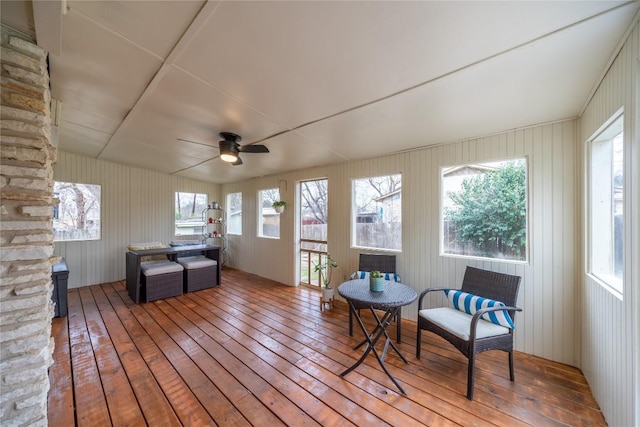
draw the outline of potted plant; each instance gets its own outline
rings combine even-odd
[[[338,267],[337,262],[331,258],[331,256],[328,252],[323,261],[322,256],[319,263],[314,263],[314,271],[319,273],[320,285],[322,290],[321,307],[321,311],[324,307],[325,303],[328,303],[332,308],[333,304],[334,290],[330,284],[332,276],[332,270]]]
[[[379,292],[383,291],[385,279],[384,278],[380,271],[376,270],[370,272],[370,290],[373,292]]]
[[[275,210],[278,213],[282,213],[284,210],[286,206],[286,202],[281,200],[279,200],[273,202],[272,206]]]

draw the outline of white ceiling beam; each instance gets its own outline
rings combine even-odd
[[[61,36],[62,16],[66,11],[66,0],[33,0],[33,10],[37,44],[51,54],[60,55],[62,43]]]

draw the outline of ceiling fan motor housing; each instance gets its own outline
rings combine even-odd
[[[241,136],[231,132],[220,132],[220,137],[222,137],[225,141],[229,141],[233,142],[238,143],[242,140]]]

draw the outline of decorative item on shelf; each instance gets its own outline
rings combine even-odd
[[[214,201],[214,202],[211,203],[210,208],[211,209],[215,210],[220,209],[220,207],[219,203]]]
[[[332,308],[333,306],[334,290],[330,285],[333,268],[337,268],[338,266],[337,262],[331,258],[331,254],[327,253],[325,260],[320,259],[319,263],[314,263],[314,272],[318,272],[322,291],[322,297],[320,303],[321,312],[325,308],[325,304],[328,304]]]
[[[275,210],[277,213],[281,213],[285,210],[286,204],[286,203],[287,202],[279,200],[281,201],[274,201],[272,205],[272,206]]]
[[[380,292],[384,290],[384,284],[385,280],[383,276],[380,271],[375,270],[370,272],[370,291],[375,292]]]

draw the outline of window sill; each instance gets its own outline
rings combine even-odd
[[[394,253],[398,254],[402,253],[402,249],[393,249],[381,248],[371,247],[357,246],[355,245],[350,247],[352,248],[350,249],[363,250],[374,252]]]
[[[272,240],[280,240],[280,237],[267,236],[263,236],[259,235],[256,237],[260,238]]]
[[[440,255],[442,257],[454,258],[470,260],[488,262],[496,262],[512,264],[523,265],[529,265],[529,260],[518,260],[502,258],[493,258],[473,256],[465,255],[453,254],[441,252]]]
[[[623,281],[615,276],[609,275],[596,275],[592,273],[587,273],[587,276],[596,283],[612,294],[613,296],[617,298],[621,301],[623,301]],[[619,282],[619,285],[615,284],[611,284],[610,282]]]

